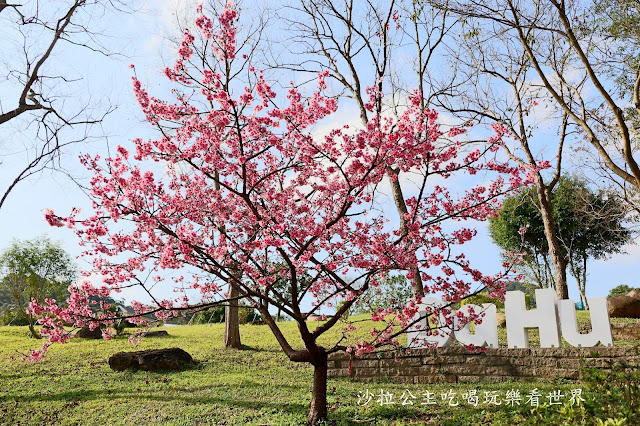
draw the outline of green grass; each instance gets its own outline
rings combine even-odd
[[[249,325],[240,326],[244,350],[229,350],[222,347],[224,329],[222,324],[167,328],[170,338],[146,338],[135,349],[123,336],[110,341],[72,339],[67,345],[53,345],[44,361],[33,364],[23,361],[20,354],[39,347],[40,343],[27,337],[27,329],[22,327],[0,327],[0,425],[26,425],[49,424],[72,425],[144,425],[148,424],[189,425],[234,424],[265,425],[304,424],[311,396],[312,370],[309,365],[292,363],[282,354],[267,326]],[[531,409],[524,399],[519,408],[482,404],[484,391],[498,391],[502,398],[508,389],[519,389],[523,397],[537,387],[542,395],[560,389],[565,395],[581,384],[557,381],[528,383],[405,385],[387,383],[363,384],[341,378],[329,380],[328,402],[330,407],[329,417],[332,423],[345,424],[403,425],[408,424],[464,425],[479,424],[515,424],[533,421]],[[109,356],[123,350],[138,350],[163,347],[181,347],[202,363],[199,367],[179,372],[113,372],[106,363]],[[481,397],[480,404],[476,407],[463,402],[453,408],[439,398],[437,405],[420,405],[424,392],[447,393],[450,389],[459,396],[469,390],[476,390]],[[376,401],[381,391],[392,393],[397,404],[382,406]],[[294,323],[282,323],[283,332],[299,345]],[[414,405],[401,405],[399,397],[408,390],[415,396]],[[367,405],[358,405],[358,396],[368,391],[376,395]],[[585,393],[585,399],[596,399],[598,395]],[[537,410],[559,410],[556,406]]]

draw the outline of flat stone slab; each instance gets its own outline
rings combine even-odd
[[[170,348],[168,349],[156,349],[132,352],[119,352],[110,357],[108,361],[111,368],[116,371],[122,371],[130,368],[148,371],[163,370],[179,370],[189,366],[197,365],[189,353],[179,348]]]
[[[164,337],[169,336],[168,332],[164,330],[160,330],[156,331],[151,331],[144,334],[144,337]]]

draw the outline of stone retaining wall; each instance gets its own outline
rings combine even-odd
[[[640,323],[636,322],[637,323],[622,323],[612,324],[612,332],[614,341],[617,340],[640,340]]]
[[[561,348],[545,348],[509,349],[505,348],[489,349],[485,352],[471,352],[461,347],[447,347],[449,348],[399,350],[386,352],[375,352],[351,359],[349,355],[342,353],[332,355],[329,359],[329,377],[348,376],[358,381],[371,382],[384,378],[398,383],[414,383],[419,384],[445,382],[451,383],[484,381],[489,382],[499,382],[511,380],[526,381],[538,378],[552,378],[579,379],[582,375],[581,367],[596,367],[605,369],[613,362],[618,363],[623,361],[632,365],[640,365],[640,356],[637,351],[629,347]]]

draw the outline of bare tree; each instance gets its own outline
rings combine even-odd
[[[19,151],[15,139],[6,136],[9,125],[31,142],[31,146],[25,147],[29,154],[26,162],[0,191],[0,208],[4,205],[9,195],[20,182],[47,169],[61,169],[60,156],[64,147],[91,138],[92,128],[100,123],[114,109],[111,105],[101,108],[92,101],[91,94],[84,93],[74,96],[70,93],[78,91],[78,82],[83,77],[68,69],[64,70],[55,57],[65,47],[85,49],[104,55],[113,55],[101,40],[102,33],[89,26],[94,24],[92,18],[105,14],[108,10],[131,11],[130,7],[115,0],[81,0],[48,2],[32,1],[13,3],[0,0],[0,30],[3,40],[0,86],[4,88],[0,101],[0,126],[6,139],[0,143],[10,145],[3,148],[9,152]],[[0,159],[0,164],[7,158],[4,154]]]
[[[396,0],[357,2],[350,0],[301,0],[287,7],[281,17],[294,34],[284,40],[289,54],[285,62],[277,55],[272,56],[271,65],[281,70],[286,69],[296,73],[315,73],[328,69],[333,80],[337,83],[336,96],[356,103],[362,125],[366,126],[370,118],[382,112],[398,115],[399,109],[408,104],[408,97],[414,95],[405,88],[417,87],[422,97],[421,107],[426,110],[434,97],[449,90],[452,83],[448,73],[436,72],[431,68],[435,58],[447,39],[448,34],[454,24],[446,11],[425,7],[414,1]],[[388,165],[389,182],[400,223],[400,233],[406,236],[409,211],[406,200],[407,188],[400,182],[401,171],[397,165]],[[415,296],[423,296],[425,292],[421,274],[415,269],[408,271]],[[423,191],[428,173],[418,178],[414,186]],[[367,88],[367,82],[373,82],[372,86]],[[407,239],[405,244],[410,245],[411,241]]]
[[[500,26],[493,23],[485,23],[474,17],[465,17],[465,25],[459,28],[460,42],[448,52],[449,63],[458,70],[457,83],[445,96],[438,96],[436,104],[462,119],[494,125],[501,132],[509,136],[513,143],[503,143],[503,150],[511,159],[534,173],[537,198],[534,203],[541,215],[550,259],[553,269],[553,282],[559,300],[568,298],[567,276],[566,272],[570,260],[563,252],[553,216],[552,192],[560,179],[566,140],[576,132],[570,125],[568,114],[562,110],[544,110],[542,89],[536,81],[537,76],[534,65],[529,54],[521,48],[520,42],[509,33],[502,31]],[[566,52],[553,51],[544,60],[561,74],[572,65]],[[558,82],[558,91],[564,94],[582,90],[586,82],[586,78],[579,78],[576,82],[562,81]],[[527,39],[533,37],[533,30],[527,29],[523,37]],[[554,162],[547,161],[552,155],[556,156]]]
[[[600,176],[610,181],[619,191],[621,197],[637,208],[637,194],[640,189],[640,167],[638,163],[638,148],[640,101],[640,35],[634,20],[638,6],[637,0],[614,0],[579,2],[567,2],[563,0],[537,0],[524,2],[519,0],[467,1],[451,1],[429,0],[429,4],[459,17],[462,22],[475,22],[482,38],[488,40],[494,35],[512,40],[514,49],[504,54],[526,56],[529,69],[535,74],[539,97],[567,117],[572,126],[580,132],[580,138],[606,169]]]

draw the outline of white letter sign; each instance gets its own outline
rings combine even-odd
[[[535,290],[537,309],[527,309],[524,292],[518,291],[507,291],[505,298],[505,308],[507,343],[509,348],[529,348],[528,330],[538,328],[540,337],[540,347],[547,348],[560,347],[562,336],[569,345],[580,347],[593,347],[600,343],[605,346],[613,346],[613,340],[607,308],[607,298],[589,298],[592,332],[585,334],[579,333],[575,308],[571,300],[556,301],[556,293],[552,288]],[[425,297],[414,319],[415,323],[408,331],[408,347],[414,348],[435,346],[442,347],[450,345],[453,335],[463,345],[498,347],[498,331],[495,304],[467,305],[461,309],[473,309],[475,313],[484,312],[481,324],[475,324],[475,334],[470,332],[470,322],[461,327],[457,315],[452,313],[453,327],[447,325],[447,320],[441,312],[438,318],[438,325],[434,326],[428,323],[428,313],[446,306],[445,302],[432,297]],[[430,334],[434,332],[438,335]]]
[[[487,346],[494,348],[498,348],[498,336],[497,327],[496,306],[493,304],[486,303],[481,306],[474,305],[465,305],[465,308],[471,306],[475,313],[483,313],[481,324],[475,324],[475,334],[471,334],[470,329],[471,322],[467,322],[461,329],[458,329],[454,332],[456,340],[465,345],[473,345],[479,347]]]
[[[506,293],[505,300],[505,310],[508,348],[529,348],[528,329],[535,328],[539,329],[541,347],[560,347],[560,336],[558,328],[558,322],[556,310],[556,295],[553,289],[548,288],[535,290],[537,310],[527,310],[526,306],[524,293],[520,291],[511,291]]]
[[[592,330],[589,334],[580,334],[578,328],[575,306],[571,300],[560,300],[558,306],[563,338],[570,344],[575,347],[591,347],[596,346],[599,342],[606,346],[613,346],[613,341],[610,323],[608,320],[607,299],[600,296],[600,298],[589,298],[588,301],[590,309],[591,324]],[[607,321],[600,320],[600,318],[607,318]]]
[[[446,320],[442,314],[439,315],[438,326],[431,326],[428,322],[430,317],[426,314],[432,310],[427,311],[427,308],[435,309],[446,305],[442,300],[430,297],[423,297],[422,302],[416,315],[415,320],[419,316],[420,320],[414,326],[409,329],[408,336],[409,347],[430,347],[434,346],[441,347],[445,347],[450,345],[452,336],[452,329],[446,326]],[[438,333],[437,335],[427,334],[430,329]]]

